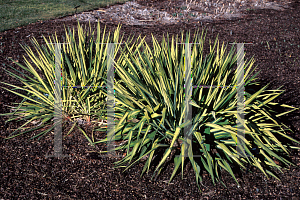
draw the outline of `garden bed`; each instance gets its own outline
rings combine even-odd
[[[77,130],[68,136],[63,142],[64,153],[72,156],[68,158],[44,158],[47,153],[51,154],[53,147],[53,134],[49,134],[40,140],[26,141],[37,132],[9,140],[4,140],[20,123],[13,122],[5,124],[6,117],[0,117],[0,130],[1,134],[0,145],[1,168],[0,177],[0,199],[49,199],[164,199],[297,199],[300,192],[299,184],[300,168],[292,167],[288,170],[284,170],[284,174],[279,174],[282,182],[278,181],[274,178],[266,179],[263,174],[254,169],[249,169],[253,172],[242,173],[242,177],[237,177],[242,187],[238,188],[230,175],[224,172],[222,176],[229,189],[225,189],[221,184],[213,185],[208,175],[204,173],[204,180],[201,186],[204,193],[200,194],[195,181],[195,176],[188,164],[183,181],[180,175],[176,176],[169,186],[167,183],[172,173],[172,165],[163,172],[156,181],[151,180],[151,172],[140,178],[142,165],[137,164],[123,174],[121,169],[113,169],[113,163],[119,159],[99,157],[96,153],[90,153],[94,150],[79,130]],[[167,31],[171,35],[176,34],[181,35],[180,31],[191,31],[192,36],[196,29],[208,28],[203,52],[209,52],[208,40],[214,40],[219,33],[219,41],[228,44],[227,50],[232,46],[227,43],[238,42],[253,43],[253,45],[245,45],[246,59],[255,58],[255,64],[261,72],[257,76],[262,85],[272,82],[270,89],[276,89],[283,85],[284,92],[276,101],[294,106],[299,108],[300,84],[299,58],[300,52],[300,34],[299,30],[300,18],[300,10],[299,3],[292,3],[293,9],[283,11],[269,10],[255,10],[247,11],[247,17],[230,21],[224,20],[213,22],[182,22],[170,25],[140,26],[122,24],[121,32],[126,40],[132,34],[146,36],[146,43],[151,46],[151,32],[158,42]],[[64,25],[77,29],[77,21],[69,21],[49,20],[10,30],[0,33],[0,58],[2,66],[10,70],[6,65],[11,65],[25,74],[29,73],[7,59],[7,56],[24,64],[23,55],[28,59],[28,57],[18,43],[29,45],[34,49],[29,40],[34,36],[40,44],[45,44],[42,35],[52,35],[56,31],[59,39],[65,36]],[[295,131],[289,134],[299,140],[300,133],[299,110],[281,118],[282,121]],[[22,102],[20,98],[0,88],[0,113],[10,112],[6,105],[12,105],[13,102]],[[23,84],[18,82],[1,70],[0,75],[0,80],[21,86]],[[106,24],[107,30],[114,30],[116,25],[105,19],[101,25],[101,31]],[[292,159],[299,167],[299,151],[292,151]],[[99,138],[105,138],[105,133],[95,132],[94,135]],[[166,1],[157,1],[156,5],[165,5]],[[82,125],[88,131],[90,127]],[[98,151],[105,147],[98,146]],[[117,154],[122,155],[122,151]]]

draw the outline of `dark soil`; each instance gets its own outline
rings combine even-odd
[[[207,174],[204,174],[204,180],[201,187],[204,193],[200,193],[196,185],[194,173],[188,166],[182,181],[180,175],[176,176],[169,186],[167,182],[172,174],[172,165],[155,180],[151,181],[152,171],[140,178],[142,165],[135,165],[123,174],[121,169],[113,169],[113,163],[119,159],[106,157],[99,157],[92,153],[86,152],[93,150],[81,132],[75,131],[63,141],[64,153],[72,156],[68,158],[45,158],[46,153],[51,154],[53,147],[53,134],[48,134],[40,140],[26,141],[36,133],[17,137],[9,140],[4,140],[20,123],[13,122],[5,124],[6,117],[0,117],[1,132],[0,147],[1,171],[0,176],[0,199],[298,199],[300,192],[300,186],[299,151],[292,151],[291,155],[293,162],[299,167],[291,167],[278,177],[283,181],[278,181],[273,178],[268,179],[261,173],[254,169],[250,173],[242,172],[242,177],[237,178],[242,187],[238,188],[231,176],[224,171],[222,177],[228,188],[224,188],[221,184],[213,185]],[[293,2],[293,8],[285,11],[263,10],[256,10],[247,11],[248,16],[242,19],[226,21],[195,23],[182,23],[174,25],[140,26],[122,25],[121,34],[125,33],[124,40],[131,34],[146,36],[147,43],[152,47],[151,32],[159,42],[167,32],[171,35],[181,34],[181,31],[191,31],[191,37],[197,29],[208,28],[204,52],[209,53],[209,38],[213,42],[219,33],[219,41],[228,44],[227,50],[232,47],[227,43],[238,42],[253,43],[253,45],[245,45],[246,56],[248,60],[253,56],[256,61],[257,71],[262,70],[257,77],[263,86],[271,81],[270,89],[276,89],[281,86],[285,93],[274,101],[299,107],[300,85],[299,57],[300,45],[300,34],[299,30],[300,18],[300,8],[298,2]],[[77,22],[53,20],[41,22],[0,33],[0,58],[2,66],[8,69],[9,64],[24,73],[29,74],[12,62],[7,57],[14,59],[25,65],[23,55],[30,60],[18,43],[29,45],[33,49],[29,39],[35,37],[40,44],[46,44],[41,35],[52,35],[56,30],[59,40],[63,41],[61,36],[65,36],[64,27],[74,27],[77,31]],[[300,141],[299,110],[280,118],[282,122],[290,127],[294,132],[289,134]],[[14,102],[21,102],[21,98],[0,88],[0,113],[7,113],[10,109],[5,105],[10,105]],[[0,75],[0,80],[16,85],[22,86],[21,82],[14,79],[1,70]],[[117,26],[116,23],[108,23],[101,23],[102,30],[106,24],[107,30],[114,31]],[[158,7],[166,3],[157,0],[153,5]],[[105,137],[105,133],[94,133],[100,138]],[[269,50],[266,41],[268,41],[270,48]]]

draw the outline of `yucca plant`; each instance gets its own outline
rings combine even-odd
[[[192,91],[192,121],[184,121],[185,105],[184,95],[185,61],[185,45],[178,44],[178,35],[175,44],[173,36],[171,44],[163,38],[161,47],[153,36],[153,52],[146,43],[142,42],[135,48],[126,46],[121,58],[115,63],[116,73],[120,79],[115,82],[115,116],[120,119],[114,130],[108,130],[110,135],[114,134],[114,141],[124,141],[122,145],[116,147],[112,151],[126,151],[126,156],[121,160],[115,163],[117,167],[123,167],[127,169],[136,163],[146,158],[146,160],[141,176],[147,171],[148,174],[151,165],[156,166],[153,176],[158,176],[169,159],[174,161],[174,171],[170,178],[170,183],[180,167],[183,176],[184,164],[189,160],[195,173],[198,187],[203,171],[207,171],[211,177],[214,184],[218,180],[226,187],[219,176],[222,169],[230,173],[238,184],[232,166],[238,166],[244,170],[247,164],[256,167],[262,171],[266,176],[270,175],[279,179],[273,169],[281,170],[282,166],[276,163],[275,159],[286,165],[292,164],[286,156],[290,153],[288,148],[299,148],[291,145],[291,141],[300,143],[285,134],[285,125],[280,123],[278,117],[298,109],[284,104],[273,103],[272,101],[281,94],[281,90],[266,90],[267,86],[262,87],[259,91],[249,92],[247,88],[258,83],[252,82],[257,74],[249,78],[251,68],[254,63],[253,58],[245,66],[245,118],[244,122],[245,138],[239,138],[245,142],[245,155],[239,154],[236,149],[237,133],[237,100],[236,96],[237,92],[235,87],[228,88],[212,87],[208,88],[198,87]],[[220,52],[218,43],[216,55],[215,53],[216,41],[206,58],[203,54],[203,46],[204,40],[203,31],[200,40],[197,33],[194,42],[202,45],[194,45],[191,55],[192,85],[237,85],[237,79],[232,71],[237,62],[237,55],[234,56],[234,45],[228,55],[224,54],[226,49],[223,44]],[[192,141],[186,140],[183,129],[191,125]],[[294,109],[278,115],[273,109],[279,106]],[[108,138],[94,143],[108,142]],[[185,41],[189,44],[189,34]],[[136,118],[136,123],[128,122]],[[287,138],[286,143],[280,138]],[[181,44],[184,41],[182,33]],[[184,148],[188,147],[187,154]],[[144,51],[139,51],[142,46]],[[102,151],[101,154],[109,151]]]
[[[84,120],[91,123],[93,118],[105,118],[97,115],[98,110],[105,107],[106,89],[100,89],[99,87],[105,86],[106,82],[107,66],[107,43],[116,43],[114,54],[115,59],[120,46],[119,37],[120,26],[117,28],[112,39],[110,37],[110,33],[105,39],[105,29],[101,41],[101,35],[100,24],[97,25],[97,34],[96,41],[94,41],[94,32],[91,31],[91,25],[86,35],[78,21],[78,44],[76,44],[75,37],[75,31],[66,32],[66,41],[62,41],[69,44],[62,45],[61,50],[62,85],[68,87],[62,87],[62,102],[64,122],[69,121],[75,122],[70,131],[76,126],[78,119]],[[19,121],[26,120],[24,124],[12,133],[7,139],[35,130],[41,129],[47,125],[47,129],[31,138],[32,139],[46,134],[54,128],[53,120],[54,114],[54,89],[55,46],[49,36],[49,41],[44,37],[46,45],[41,47],[34,37],[32,41],[38,54],[37,56],[28,46],[22,47],[27,53],[34,65],[29,62],[25,58],[27,67],[24,66],[14,61],[16,64],[32,74],[31,78],[25,74],[26,78],[22,78],[16,74],[7,70],[10,75],[20,80],[24,85],[24,87],[20,87],[7,83],[3,83],[15,88],[11,90],[3,88],[25,99],[16,107],[12,107],[13,113],[0,114],[3,115],[10,115],[11,117],[7,122],[19,119]],[[31,129],[27,125],[34,121],[40,121],[40,125]],[[27,92],[26,96],[15,91],[16,88]],[[78,127],[85,135],[92,144],[92,142],[85,132],[78,125]],[[52,35],[54,43],[59,43],[55,32],[56,39]],[[85,88],[81,86],[94,86]],[[45,78],[40,76],[41,72]],[[13,70],[18,71],[10,66]],[[21,133],[14,134],[19,131]]]

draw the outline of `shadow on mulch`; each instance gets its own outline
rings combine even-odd
[[[172,173],[173,164],[156,179],[151,181],[151,172],[140,178],[142,164],[135,165],[123,174],[121,169],[113,169],[113,163],[119,159],[99,157],[92,153],[87,153],[93,149],[80,131],[75,131],[63,141],[64,153],[72,156],[68,158],[45,158],[46,153],[51,154],[53,147],[53,134],[48,134],[40,140],[27,141],[34,133],[8,140],[3,139],[21,123],[12,122],[5,124],[6,117],[1,117],[0,122],[1,133],[0,146],[1,169],[0,178],[0,199],[124,199],[297,199],[300,192],[299,184],[300,168],[292,167],[288,170],[284,170],[284,174],[279,174],[282,182],[278,181],[273,178],[267,179],[255,169],[251,169],[252,173],[242,173],[243,178],[238,177],[241,187],[237,187],[230,175],[224,172],[222,176],[229,189],[227,189],[218,184],[214,187],[206,173],[201,187],[204,193],[199,193],[193,172],[188,164],[182,181],[180,175],[176,176],[169,186],[167,183]],[[271,10],[248,11],[248,17],[238,20],[209,23],[196,23],[158,26],[152,27],[122,25],[121,32],[126,40],[130,34],[147,36],[146,41],[151,46],[151,32],[159,42],[167,32],[171,35],[181,34],[180,31],[191,30],[191,36],[199,28],[200,33],[204,27],[208,29],[203,52],[209,53],[209,38],[214,42],[218,33],[220,41],[226,43],[228,52],[232,46],[227,43],[236,42],[254,43],[251,45],[245,45],[246,59],[250,59],[253,55],[256,61],[257,71],[262,70],[257,77],[263,86],[271,81],[270,89],[276,89],[281,86],[285,93],[275,101],[299,107],[300,74],[299,70],[300,32],[299,34],[300,14],[299,2],[293,3],[293,9],[282,12]],[[74,27],[77,31],[77,22],[60,22],[53,19],[42,23],[37,23],[0,33],[0,58],[2,67],[12,66],[24,73],[29,74],[7,59],[8,56],[24,65],[23,55],[29,59],[19,44],[26,44],[33,48],[28,38],[35,37],[40,44],[46,44],[41,37],[53,34],[56,30],[59,40],[63,41],[60,36],[65,36],[64,27]],[[291,135],[299,140],[300,125],[299,120],[299,110],[279,119],[295,131]],[[6,105],[12,105],[12,102],[19,102],[23,99],[0,88],[0,113],[10,112]],[[20,82],[13,79],[1,69],[0,74],[0,80],[21,86]],[[299,151],[292,151],[292,159],[299,167]],[[107,30],[115,31],[116,24],[106,24]],[[104,133],[94,133],[100,138],[106,137]],[[104,29],[103,23],[100,30]]]

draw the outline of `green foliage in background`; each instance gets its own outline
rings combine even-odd
[[[30,23],[34,23],[39,21],[43,21],[56,18],[65,16],[70,15],[81,12],[100,8],[108,5],[112,5],[116,3],[122,3],[127,1],[125,0],[63,0],[25,0],[27,1],[19,0],[1,0],[0,5],[0,32],[10,29],[16,28],[22,26],[28,25]],[[76,9],[74,9],[78,6],[81,6]]]

